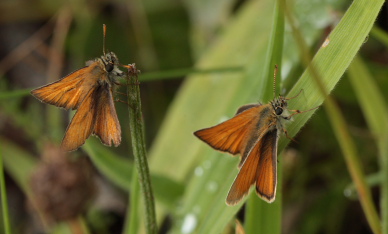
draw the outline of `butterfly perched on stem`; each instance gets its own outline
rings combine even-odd
[[[315,108],[305,111],[293,110],[289,110],[287,101],[291,99],[280,96],[267,104],[250,104],[240,107],[234,117],[215,126],[196,131],[194,135],[215,149],[235,155],[240,154],[241,160],[238,166],[240,170],[229,191],[226,201],[227,205],[236,205],[241,199],[247,195],[251,186],[255,184],[257,196],[270,203],[275,200],[277,179],[277,146],[280,133],[285,133],[288,138],[287,132],[284,128],[284,121],[290,120],[294,115],[315,109]],[[276,80],[277,67],[275,67],[274,78],[274,85]],[[289,111],[294,112],[289,115]]]
[[[61,107],[67,110],[71,109],[77,111],[68,126],[60,148],[66,151],[71,151],[75,150],[84,144],[87,138],[92,134],[98,136],[103,144],[110,146],[113,144],[117,147],[121,142],[121,130],[115,108],[113,97],[119,78],[125,75],[118,67],[120,65],[117,56],[112,52],[105,53],[105,44],[106,26],[103,25],[104,38],[103,55],[99,58],[87,62],[87,66],[80,69],[55,82],[49,84],[31,91],[31,94],[42,102]]]

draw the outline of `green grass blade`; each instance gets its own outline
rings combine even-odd
[[[199,74],[220,73],[225,73],[242,72],[243,68],[244,67],[237,66],[236,67],[216,68],[201,69],[189,68],[176,69],[163,71],[152,72],[148,72],[140,75],[139,78],[140,81],[148,81],[163,80],[181,78],[190,74]]]
[[[126,221],[123,233],[130,234],[136,234],[140,232],[138,232],[140,220],[139,215],[140,185],[138,179],[138,175],[136,170],[133,170],[131,183],[132,183],[131,187],[129,208],[127,208]]]
[[[357,56],[353,61],[351,65],[348,70],[348,74],[352,85],[359,100],[362,109],[368,124],[373,134],[376,138],[378,140],[384,135],[385,131],[384,125],[386,125],[388,113],[387,105],[382,94],[363,61]]]
[[[381,169],[380,169],[382,173],[382,180],[380,184],[381,188],[380,199],[381,220],[382,232],[383,234],[387,234],[388,232],[388,178],[388,143],[387,145],[388,139],[388,128],[385,128],[385,133],[381,138],[378,145],[379,149]]]
[[[31,89],[22,89],[20,90],[6,91],[2,91],[0,94],[0,100],[4,100],[13,98],[17,98],[26,96],[30,94]]]
[[[36,166],[38,162],[34,157],[27,152],[21,149],[16,145],[10,142],[3,138],[0,138],[0,141],[4,144],[2,149],[4,165],[7,171],[12,177],[15,181],[26,194],[30,194],[29,186],[28,183],[29,183],[28,179]]]
[[[282,196],[281,192],[282,182],[282,170],[281,157],[278,157],[279,165],[278,163],[277,181],[278,179],[277,186],[276,199],[274,203],[270,204],[263,201],[256,196],[250,196],[247,203],[246,207],[244,227],[247,234],[251,233],[252,234],[256,233],[260,231],[264,233],[281,233],[281,226]],[[276,64],[278,67],[278,80],[275,87],[271,87],[271,82],[267,82],[266,89],[264,96],[269,99],[278,93],[281,81],[281,63],[283,50],[284,36],[284,14],[280,5],[280,1],[276,1],[272,32],[270,42],[269,49],[267,53],[266,66],[266,72],[263,73],[263,80],[267,80],[272,74]]]
[[[355,1],[340,22],[328,37],[329,43],[326,47],[321,47],[314,57],[313,63],[315,68],[320,75],[325,89],[329,92],[333,89],[345,71],[364,42],[376,18],[380,6],[383,1],[375,1],[372,8],[369,1]],[[321,105],[325,97],[317,91],[316,85],[311,70],[307,69],[299,80],[290,92],[288,96],[294,96],[302,89],[304,90],[303,95],[307,99],[303,102],[295,102],[293,107],[300,110],[312,108]],[[311,111],[299,116],[294,120],[295,124],[288,128],[290,135],[294,135],[315,112]],[[307,89],[303,89],[303,87],[311,87]],[[351,42],[348,38],[352,38]]]
[[[3,219],[4,231],[5,234],[11,234],[11,230],[9,217],[8,206],[7,194],[6,189],[4,174],[3,165],[3,158],[2,147],[0,144],[0,177],[1,197],[2,215]]]
[[[371,36],[372,36],[378,40],[382,43],[387,47],[388,47],[388,34],[383,30],[376,26],[372,28],[371,32]]]

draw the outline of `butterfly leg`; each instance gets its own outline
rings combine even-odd
[[[115,82],[114,81],[115,85],[119,86],[123,86],[127,87],[129,85],[140,85],[140,83],[141,82],[137,81],[134,83],[130,83],[132,84],[125,83]]]
[[[126,93],[116,91],[116,93],[124,96],[128,96],[127,95]]]
[[[282,130],[287,138],[293,141],[294,142],[299,143],[297,141],[288,135],[288,131],[287,130],[283,128]]]
[[[130,104],[128,102],[121,100],[118,98],[116,98],[115,101],[118,102],[123,103],[131,107],[132,108]]]
[[[292,116],[303,113],[313,110],[317,109],[319,106],[306,110],[302,111],[298,110],[290,110],[288,111],[295,112],[289,116],[288,116],[284,118],[288,120],[291,119]]]

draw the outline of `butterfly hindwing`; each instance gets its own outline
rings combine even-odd
[[[257,172],[256,187],[256,191],[259,196],[260,197],[268,202],[273,202],[275,198],[276,193],[277,175],[277,148],[278,140],[277,131],[276,127],[274,130],[270,131],[264,136],[262,140],[263,142],[261,146],[260,153],[261,155]]]
[[[227,197],[226,202],[229,205],[234,205],[247,195],[251,186],[256,183],[256,190],[260,197],[269,202],[272,202],[275,197],[276,179],[276,154],[277,132],[276,128],[266,132],[261,139],[259,139],[249,153],[233,183]],[[269,164],[270,168],[266,168]],[[274,145],[275,150],[272,149]]]
[[[244,105],[238,108],[238,109],[235,115],[237,115],[243,112],[244,111],[257,106],[261,104],[247,104],[245,105]]]
[[[260,147],[261,143],[262,142],[258,141],[255,147],[249,155],[243,164],[230,189],[228,195],[225,202],[229,205],[234,205],[238,203],[241,199],[247,195],[252,184],[254,184],[256,180],[256,172],[258,168],[259,160],[260,156],[257,151]]]
[[[98,103],[97,108],[96,119],[93,134],[97,135],[100,139],[103,144],[111,146],[112,141],[115,146],[118,146],[121,142],[121,130],[120,126],[116,112],[113,99],[112,91],[109,86],[101,86],[99,94],[100,94]]]
[[[77,111],[73,117],[70,124],[68,126],[64,137],[62,141],[61,148],[66,151],[71,151],[75,150],[85,143],[86,139],[90,136],[93,131],[94,126],[95,126],[98,96],[98,91],[97,87],[93,88],[86,96],[83,101],[79,106]]]

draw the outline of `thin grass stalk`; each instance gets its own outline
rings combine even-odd
[[[328,113],[329,118],[345,159],[345,161],[352,179],[356,186],[359,196],[360,202],[369,224],[373,232],[377,234],[381,233],[381,226],[379,217],[373,203],[371,193],[366,183],[364,175],[356,148],[347,128],[346,122],[339,108],[333,99],[329,95],[323,83],[320,75],[314,66],[313,62],[309,65],[311,58],[308,48],[300,32],[297,28],[289,10],[285,8],[285,14],[290,25],[296,41],[301,52],[302,60],[303,63],[311,73],[320,93],[324,96],[326,100],[324,103],[325,108]],[[286,2],[283,0],[284,5],[286,8]]]
[[[388,125],[386,125],[385,128],[385,134],[381,137],[381,141],[379,141],[379,151],[380,159],[380,169],[382,174],[381,189],[380,207],[381,211],[381,217],[382,233],[384,234],[388,234],[388,143],[387,145],[388,139]]]
[[[148,72],[141,75],[141,81],[149,81],[162,80],[175,79],[179,79],[190,74],[200,74],[223,73],[230,73],[241,72],[244,70],[243,67],[237,66],[236,67],[214,68],[204,69],[188,68],[174,69],[162,71],[154,72]],[[27,89],[23,89],[8,91],[5,90],[0,93],[0,100],[5,100],[9,99],[20,98],[30,95],[31,87]]]
[[[57,18],[54,30],[48,57],[49,63],[47,74],[47,79],[48,83],[52,83],[60,78],[64,62],[63,61],[64,55],[63,57],[66,39],[69,31],[72,19],[72,15],[69,7],[63,7],[59,12]],[[62,122],[63,122],[61,110],[56,107],[50,106],[47,110],[47,121],[50,131],[48,131],[50,138],[55,140],[56,142],[60,142],[62,138],[60,133],[63,132]]]
[[[374,26],[371,31],[371,36],[375,38],[382,43],[387,47],[388,47],[388,35],[385,31],[380,28],[376,26]]]
[[[384,234],[388,234],[388,143],[387,145],[388,139],[388,122],[385,115],[383,116],[384,120],[381,124],[381,127],[382,133],[379,137],[378,143],[380,164],[380,170],[382,174],[380,201],[382,232]],[[371,31],[371,35],[382,43],[388,48],[388,34],[378,27],[376,25]]]
[[[154,199],[148,165],[144,134],[144,126],[141,108],[140,92],[139,83],[137,75],[137,71],[135,65],[128,65],[127,84],[127,89],[129,116],[129,122],[131,134],[133,153],[135,160],[136,167],[138,172],[141,190],[142,191],[145,208],[145,212],[146,230],[148,234],[157,234],[157,227],[155,209]]]
[[[149,72],[142,74],[141,79],[141,81],[151,81],[160,80],[175,79],[179,78],[180,79],[185,76],[189,75],[198,74],[224,73],[242,72],[244,70],[243,67],[239,66],[235,66],[231,67],[218,67],[205,69],[195,68],[181,68],[162,71],[153,72]]]
[[[3,164],[3,160],[1,148],[0,149],[0,178],[1,194],[2,212],[4,227],[4,233],[7,234],[11,234],[10,222],[9,217],[8,205],[7,198],[5,182]]]

